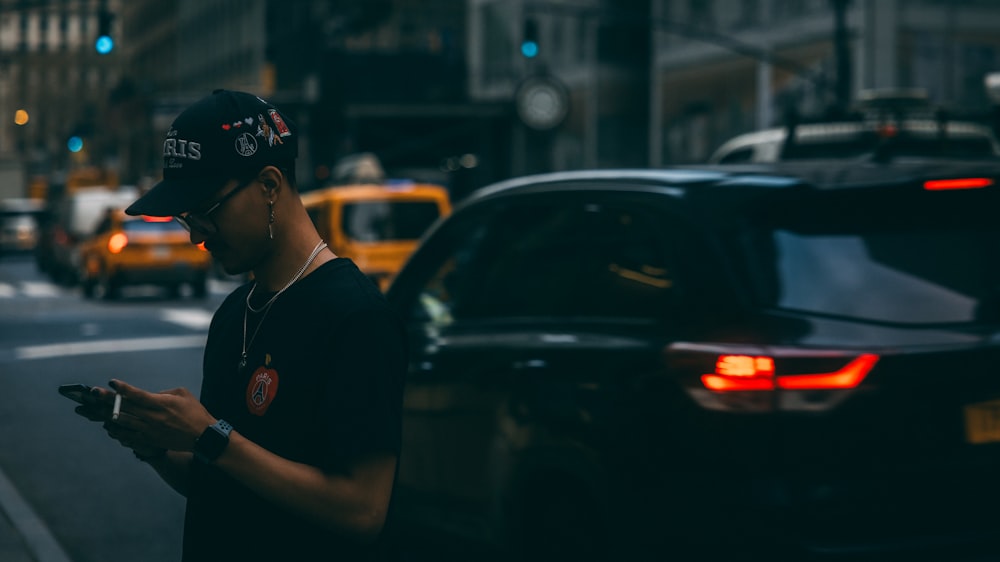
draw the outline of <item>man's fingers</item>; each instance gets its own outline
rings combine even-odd
[[[101,411],[95,409],[89,406],[82,405],[76,407],[74,410],[75,413],[92,421],[105,421],[107,416]]]
[[[128,384],[119,380],[114,379],[109,382],[109,385],[123,396],[123,402],[133,406],[154,410],[160,409],[161,406],[155,395],[139,388]]]
[[[162,391],[161,394],[165,394],[173,396],[183,397],[187,397],[191,395],[190,391],[188,389],[181,387],[177,388],[166,390]]]

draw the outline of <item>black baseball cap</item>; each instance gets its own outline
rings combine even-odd
[[[191,211],[217,191],[227,180],[246,177],[269,165],[290,166],[298,154],[296,125],[272,104],[253,94],[220,89],[194,103],[176,117],[167,133],[163,148],[163,179],[126,209],[128,215],[172,216]]]

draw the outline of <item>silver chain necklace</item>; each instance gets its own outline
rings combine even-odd
[[[322,250],[327,247],[327,244],[321,240],[316,246],[306,261],[286,285],[274,295],[259,309],[255,309],[251,306],[250,301],[252,295],[257,285],[256,281],[248,293],[246,300],[246,307],[244,311],[243,326],[243,341],[241,357],[238,366],[240,370],[244,369],[247,365],[248,349],[252,344],[272,305],[279,296],[299,279],[313,262]],[[260,313],[262,310],[264,314],[258,322],[256,327],[248,343],[247,338],[247,324],[249,312]]]

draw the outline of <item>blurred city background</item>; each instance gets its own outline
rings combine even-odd
[[[6,394],[0,436],[0,560],[7,562],[171,561],[179,559],[184,503],[155,474],[75,415],[55,386],[118,377],[145,388],[200,387],[203,347],[214,309],[248,277],[226,274],[176,221],[126,216],[121,209],[161,177],[164,134],[179,111],[219,87],[254,92],[280,106],[300,127],[297,176],[306,210],[335,254],[355,260],[408,318],[413,342],[399,489],[410,488],[410,518],[429,527],[482,535],[507,522],[585,554],[602,535],[576,479],[602,453],[545,457],[518,496],[498,493],[496,445],[507,434],[515,454],[562,430],[598,436],[621,471],[606,481],[635,487],[617,496],[658,515],[691,515],[649,500],[649,488],[677,483],[712,517],[711,543],[756,530],[751,519],[778,533],[788,529],[754,508],[764,501],[816,501],[818,520],[786,518],[811,532],[867,537],[932,513],[913,529],[956,530],[975,517],[995,540],[996,468],[1000,452],[1000,383],[996,382],[997,236],[988,213],[996,197],[1000,87],[1000,0],[0,0],[0,355]],[[737,200],[716,245],[708,220],[689,230],[673,180],[686,174],[601,171],[574,189],[602,191],[597,206],[564,186],[526,185],[552,200],[529,215],[493,196],[481,207],[461,204],[476,188],[539,172],[805,159],[833,194],[857,168],[881,179],[847,194],[852,213],[797,232],[818,207],[787,204],[747,221]],[[878,350],[889,375],[857,393],[866,403],[811,392],[801,401],[724,400],[689,382],[702,380],[669,363],[668,344],[707,341],[705,336],[750,340]],[[462,317],[440,303],[437,273],[467,280],[469,302],[504,303],[493,288],[535,296],[528,319]],[[823,425],[802,424],[786,410],[758,424],[704,422],[716,409],[766,403],[799,405]],[[793,469],[832,462],[783,489],[771,477],[740,488],[755,458]],[[742,308],[757,297],[776,307],[779,279],[792,310],[814,297],[820,309],[781,311],[748,325],[712,323],[762,311]],[[677,442],[725,475],[698,470],[699,480],[663,478]],[[644,520],[635,533],[660,540],[667,525],[639,509],[611,509],[608,530],[626,531],[625,513]],[[719,524],[706,491],[718,491],[753,514],[735,525]],[[458,234],[407,263],[431,226],[453,216]],[[866,488],[871,458],[890,459],[887,479]],[[510,521],[493,518],[495,501],[517,499]],[[715,345],[684,347],[717,367]],[[943,540],[948,555],[924,560],[997,561],[997,557],[962,558]],[[890,498],[859,521],[865,498]],[[914,155],[926,169],[913,178],[902,160]],[[731,191],[782,191],[768,180]],[[459,511],[467,506],[488,507],[489,519]],[[911,357],[901,343],[942,354]],[[914,326],[928,310],[947,319]],[[441,560],[441,548],[431,543],[426,560]],[[476,259],[447,262],[468,247]],[[745,225],[752,244],[735,243]],[[544,430],[511,432],[531,422]]]
[[[22,167],[26,193],[61,187],[74,169],[94,167],[123,184],[140,185],[158,178],[163,134],[180,109],[218,87],[251,90],[286,108],[304,131],[299,175],[305,190],[338,180],[338,165],[356,154],[375,154],[388,175],[446,184],[456,200],[486,183],[528,173],[581,168],[664,165],[704,161],[726,138],[780,123],[790,110],[812,116],[845,111],[861,90],[921,87],[934,104],[987,120],[992,109],[984,78],[998,67],[1000,4],[986,0],[415,0],[177,0],[0,0],[0,160],[5,168]],[[4,196],[18,195],[7,180]]]

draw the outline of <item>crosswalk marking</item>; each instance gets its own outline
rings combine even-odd
[[[51,283],[45,282],[26,281],[21,284],[21,291],[27,296],[33,298],[45,298],[57,296],[60,294],[60,288]]]
[[[36,298],[53,298],[59,296],[66,291],[54,283],[42,281],[22,281],[17,283],[0,282],[0,298],[15,298],[19,297]]]
[[[29,360],[71,356],[112,353],[163,350],[203,347],[205,343],[205,334],[189,336],[174,336],[75,342],[18,347],[14,351],[15,358],[19,360]]]
[[[78,289],[63,287],[49,281],[22,281],[18,282],[0,282],[0,299],[29,298],[42,299],[76,295],[80,294]],[[232,281],[210,279],[208,285],[208,293],[217,295],[228,294],[240,284]]]
[[[188,308],[182,309],[174,309],[169,308],[161,310],[160,315],[162,320],[183,326],[195,330],[207,330],[210,324],[212,317],[212,313],[203,309],[192,309]]]

